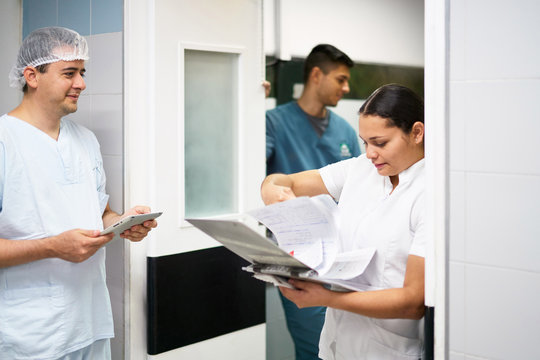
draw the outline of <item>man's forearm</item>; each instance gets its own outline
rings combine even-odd
[[[102,218],[104,229],[120,220],[121,216],[121,215],[117,213],[110,209],[109,205],[107,205],[102,216]]]
[[[51,257],[53,257],[53,251],[48,245],[48,238],[25,240],[12,240],[0,238],[0,268],[18,265]]]

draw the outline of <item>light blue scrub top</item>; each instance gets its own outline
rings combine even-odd
[[[109,197],[105,192],[105,176],[98,142],[93,133],[69,120],[62,120],[57,141],[28,123],[13,117],[5,115],[0,118],[0,237],[13,240],[42,238],[55,235],[74,228],[89,229],[103,229],[102,216]],[[13,359],[54,359],[84,347],[97,340],[114,336],[111,306],[105,280],[105,249],[101,248],[89,259],[81,263],[73,263],[56,258],[46,259],[15,266],[0,269],[0,358]]]

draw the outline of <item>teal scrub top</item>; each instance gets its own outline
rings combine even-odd
[[[329,110],[329,121],[328,126],[324,133],[319,137],[303,110],[298,106],[297,102],[293,101],[266,112],[266,148],[267,174],[276,173],[283,173],[288,174],[313,169],[317,169],[332,163],[361,155],[357,135],[351,126],[341,117]]]
[[[0,237],[11,240],[34,239],[52,236],[74,228],[89,229],[103,229],[102,216],[109,197],[105,192],[105,177],[99,145],[93,133],[69,120],[62,119],[57,141],[28,123],[14,117],[6,115],[0,117]],[[97,340],[114,336],[111,306],[105,280],[105,248],[101,248],[89,259],[81,263],[73,263],[56,258],[46,259],[0,269],[0,357],[8,359],[55,359],[89,345]]]

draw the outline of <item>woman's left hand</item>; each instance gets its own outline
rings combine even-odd
[[[288,282],[296,288],[296,290],[283,287],[280,287],[280,290],[284,296],[296,304],[300,308],[316,306],[328,306],[331,298],[334,294],[334,292],[325,288],[321,285],[316,283],[305,281],[290,279]]]

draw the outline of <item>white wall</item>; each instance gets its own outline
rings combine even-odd
[[[424,0],[335,0],[331,1],[323,0],[264,0],[264,22],[265,29],[264,40],[265,54],[275,55],[284,60],[294,57],[305,57],[316,44],[323,43],[330,43],[345,52],[356,62],[414,66],[424,66]]]
[[[22,13],[20,0],[2,0],[0,4],[0,49],[2,49],[2,56],[0,56],[0,116],[10,111],[19,103],[22,98],[22,92],[9,87],[8,75],[15,61],[18,50],[21,43],[21,20]]]
[[[540,12],[540,2],[533,0],[502,0],[494,2],[489,0],[451,0],[450,43],[450,301],[449,309],[450,333],[450,358],[454,360],[477,359],[539,359],[540,287],[540,166],[539,154],[540,112],[537,101],[540,97],[540,27],[537,16]]]

